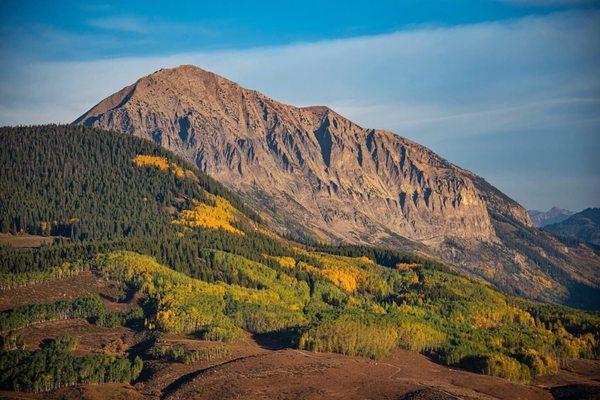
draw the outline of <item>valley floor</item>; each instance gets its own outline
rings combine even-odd
[[[66,335],[78,337],[80,344],[77,352],[82,354],[102,351],[105,344],[120,338],[127,344],[129,353],[141,355],[145,362],[143,372],[134,385],[116,384],[87,385],[64,388],[43,394],[0,392],[0,398],[19,399],[243,399],[503,399],[507,400],[593,398],[600,396],[600,361],[571,360],[557,375],[538,378],[532,385],[517,384],[495,377],[480,375],[441,365],[418,353],[400,350],[379,361],[328,353],[315,353],[283,347],[277,340],[247,335],[240,340],[226,345],[230,354],[217,360],[203,360],[189,364],[158,360],[148,357],[148,348],[156,341],[170,345],[180,345],[200,351],[222,344],[183,335],[139,333],[124,327],[110,328],[89,324],[84,318],[35,324],[22,330],[26,348],[35,349],[43,339]],[[137,299],[133,298],[124,303],[116,303],[111,300],[112,282],[96,279],[91,273],[85,272],[76,276],[55,281],[4,291],[0,295],[0,310],[12,308],[32,301],[34,292],[37,301],[43,302],[91,293],[99,293],[110,308],[134,307]]]

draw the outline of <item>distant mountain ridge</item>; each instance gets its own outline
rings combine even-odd
[[[556,235],[575,239],[598,246],[600,246],[600,208],[588,208],[567,218],[561,222],[545,226],[544,229]]]
[[[538,228],[557,223],[565,220],[574,214],[575,212],[554,206],[547,211],[529,210],[528,213],[534,226]]]
[[[363,128],[324,106],[298,108],[278,102],[194,65],[156,71],[103,100],[73,123],[125,132],[151,139],[193,163],[247,200],[280,232],[326,242],[408,246],[439,256],[452,263],[465,274],[490,282],[508,292],[536,299],[592,307],[586,299],[575,299],[581,287],[594,291],[600,286],[600,258],[586,248],[567,249],[551,235],[533,228],[526,210],[480,177],[449,162],[423,146],[390,132]]]

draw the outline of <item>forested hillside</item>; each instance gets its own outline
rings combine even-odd
[[[204,190],[228,199],[239,209],[244,210],[244,206],[235,199],[218,183],[198,171],[190,172],[193,167],[176,158],[173,154],[149,142],[120,134],[107,134],[99,130],[77,127],[48,125],[50,126],[1,128],[2,149],[0,155],[0,185],[3,189],[0,193],[0,205],[3,211],[0,230],[4,232],[56,235],[78,240],[157,236],[175,232],[170,215],[175,209],[190,208],[191,199],[206,199]]]
[[[44,126],[36,127],[3,128],[0,132],[1,185],[0,206],[4,211],[3,232],[59,236],[53,244],[33,249],[0,248],[0,286],[4,289],[88,273],[103,281],[117,282],[132,296],[140,300],[141,308],[126,312],[106,310],[95,296],[43,304],[30,304],[0,313],[0,332],[5,342],[0,360],[0,386],[17,390],[44,390],[80,382],[98,382],[109,376],[111,381],[127,382],[136,378],[142,365],[133,356],[98,360],[98,377],[80,376],[77,367],[65,380],[54,374],[51,382],[22,382],[23,361],[36,364],[37,371],[51,371],[48,353],[62,364],[86,365],[87,359],[74,359],[69,349],[53,347],[28,353],[13,344],[22,330],[38,322],[83,318],[99,326],[128,326],[139,331],[182,333],[204,340],[232,342],[247,333],[282,336],[287,346],[381,359],[399,347],[432,355],[441,362],[516,381],[530,381],[533,377],[555,372],[562,361],[569,358],[595,358],[599,356],[600,319],[597,315],[562,307],[536,304],[515,298],[450,272],[440,263],[397,250],[355,246],[335,247],[292,243],[263,228],[259,217],[219,184],[153,143],[125,135],[78,126]],[[112,371],[111,363],[120,363],[119,372]]]

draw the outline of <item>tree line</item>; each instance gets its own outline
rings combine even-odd
[[[33,392],[43,392],[66,386],[81,384],[116,382],[128,383],[137,378],[143,367],[143,362],[138,356],[133,359],[123,356],[113,356],[101,353],[92,354],[81,356],[75,356],[72,352],[77,347],[77,340],[71,337],[62,337],[52,341],[43,348],[33,351],[24,350],[0,351],[0,387],[5,390]]]
[[[139,309],[132,309],[124,312],[110,311],[102,301],[98,295],[90,295],[92,296],[81,297],[71,301],[64,300],[48,303],[24,305],[13,309],[0,312],[0,333],[4,333],[17,330],[38,323],[59,320],[82,318],[88,319],[89,321],[98,325],[110,327],[123,326],[138,327],[143,326],[143,312]]]

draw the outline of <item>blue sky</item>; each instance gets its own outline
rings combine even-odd
[[[576,210],[600,204],[600,41],[600,0],[464,0],[442,1],[422,0],[418,1],[272,2],[267,1],[175,2],[24,2],[5,1],[0,3],[0,125],[71,121],[104,97],[156,69],[192,62],[275,98],[295,105],[326,104],[364,126],[391,130],[426,145],[452,161],[479,174],[529,208],[543,209],[556,205]]]
[[[409,29],[424,25],[445,26],[504,20],[532,15],[541,15],[564,10],[593,10],[598,8],[598,1],[574,0],[446,0],[344,1],[223,1],[217,2],[187,1],[59,1],[18,1],[4,0],[0,6],[2,11],[2,50],[14,52],[22,56],[56,60],[73,59],[79,60],[137,55],[141,56],[203,50],[234,49],[380,34]]]

